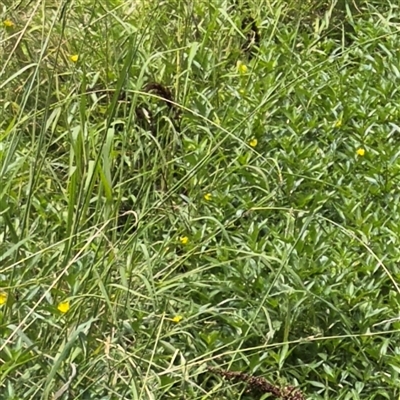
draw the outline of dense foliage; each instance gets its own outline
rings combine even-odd
[[[399,6],[383,1],[216,1],[96,2],[77,0],[73,2],[3,2],[1,11],[0,150],[0,386],[3,399],[263,399],[273,395],[251,390],[246,382],[260,383],[260,376],[277,388],[296,387],[309,399],[394,399],[400,396],[399,284],[400,198],[400,110]]]

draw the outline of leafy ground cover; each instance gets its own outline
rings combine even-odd
[[[224,1],[94,2],[79,0],[72,2],[3,2],[1,10],[0,227],[0,369],[1,399],[269,399],[394,399],[399,397],[400,345],[398,337],[400,289],[398,284],[400,251],[399,145],[400,64],[399,7],[388,2],[264,2]]]

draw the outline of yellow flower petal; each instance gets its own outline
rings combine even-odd
[[[8,19],[4,20],[3,23],[4,27],[9,28],[13,27],[15,25],[14,22]]]
[[[183,318],[183,316],[179,315],[175,316],[172,318],[172,320],[174,323],[179,323]]]
[[[70,307],[70,305],[68,301],[63,302],[59,303],[57,308],[60,312],[65,313],[69,311]]]
[[[0,292],[0,305],[2,305],[6,303],[7,301],[7,293],[3,292]]]
[[[237,64],[237,70],[240,74],[244,74],[248,71],[248,67],[241,61],[238,61]]]
[[[257,146],[258,142],[259,141],[255,138],[249,141],[249,145],[254,148],[255,147]]]
[[[70,58],[71,61],[75,63],[78,61],[79,57],[79,55],[75,54],[76,55],[71,55]]]
[[[365,155],[365,149],[363,148],[358,148],[356,152],[358,156],[362,156],[361,157]]]
[[[181,244],[185,245],[186,244],[189,242],[189,238],[187,236],[183,236],[179,238],[181,239],[180,240]]]
[[[340,128],[342,125],[342,119],[338,119],[340,120],[337,120],[335,124],[335,128]]]
[[[213,198],[212,197],[211,193],[207,193],[204,195],[204,199],[207,201],[209,201]]]

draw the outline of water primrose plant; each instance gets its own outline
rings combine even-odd
[[[173,317],[172,320],[174,323],[178,323],[182,321],[183,317],[184,316],[178,315],[177,315]]]
[[[14,22],[13,21],[9,19],[5,19],[3,22],[3,26],[6,28],[11,28],[15,26]]]
[[[254,148],[257,146],[258,142],[259,141],[255,138],[249,141],[249,145]]]
[[[244,74],[248,72],[248,68],[243,62],[239,60],[237,63],[237,70],[240,74]]]
[[[207,201],[211,201],[212,199],[212,195],[211,193],[208,193],[204,194],[204,199]]]
[[[4,305],[7,301],[7,294],[4,292],[0,292],[0,305]]]
[[[189,238],[186,236],[181,236],[180,239],[179,238],[181,244],[185,245],[189,243]]]
[[[74,54],[69,57],[72,62],[74,63],[78,62],[79,58],[79,55],[75,54]]]
[[[0,399],[55,399],[229,399],[392,400],[400,397],[399,288],[400,198],[399,123],[400,119],[398,5],[395,1],[229,1],[99,2],[76,0],[70,8],[58,0],[43,8],[41,2],[3,2],[1,7],[0,216]]]
[[[62,313],[67,313],[69,311],[70,307],[70,303],[67,301],[63,302],[62,302],[58,304],[57,309]]]
[[[356,152],[357,154],[357,155],[361,157],[365,155],[365,149],[363,148],[359,148],[359,150],[358,148]]]

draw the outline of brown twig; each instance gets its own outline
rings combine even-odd
[[[215,374],[223,377],[229,380],[246,383],[250,392],[256,392],[264,394],[269,393],[273,395],[276,398],[283,400],[305,400],[304,394],[299,390],[292,386],[288,386],[284,388],[281,388],[270,383],[264,378],[250,375],[241,372],[231,371],[225,371],[217,368],[209,367],[208,368],[209,371]]]

